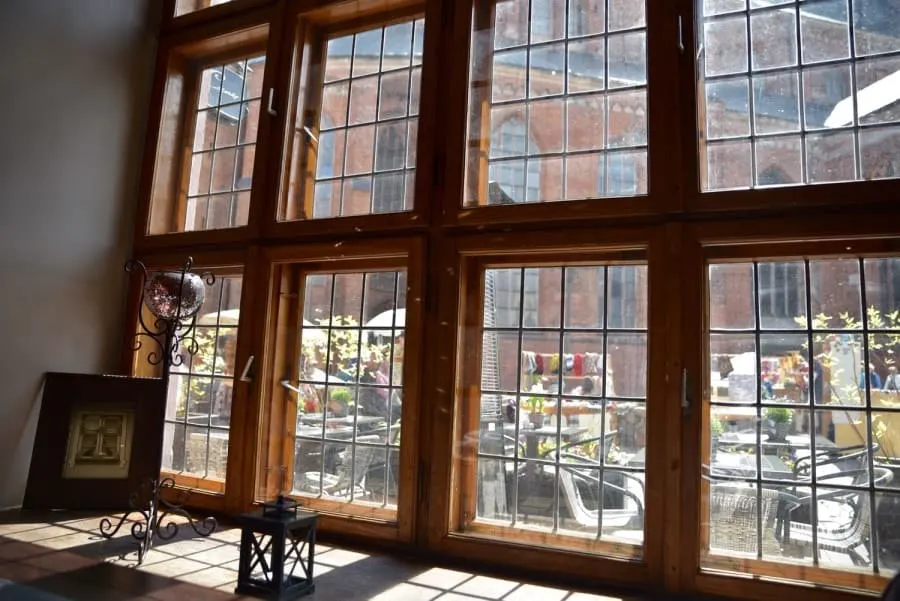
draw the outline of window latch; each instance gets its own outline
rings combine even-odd
[[[299,394],[302,394],[303,391],[296,387],[291,384],[290,380],[286,379],[282,379],[280,382],[281,386],[289,390]]]
[[[313,132],[308,126],[303,126],[303,132],[310,140],[315,146],[318,146],[319,141],[317,137]]]
[[[691,405],[689,393],[689,384],[688,369],[683,369],[681,388],[681,402],[682,414],[684,418],[690,417],[691,409]]]
[[[685,50],[684,38],[683,23],[683,17],[679,14],[677,21],[677,44],[679,53],[684,54]]]
[[[268,101],[267,111],[270,116],[277,116],[277,112],[275,111],[274,104],[274,88],[269,88]]]
[[[250,355],[247,361],[240,377],[240,381],[245,382],[253,382],[253,374],[251,370],[254,362],[255,357],[254,355]]]

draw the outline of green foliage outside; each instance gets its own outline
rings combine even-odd
[[[858,383],[861,379],[864,354],[862,334],[863,322],[845,311],[836,317],[821,313],[815,315],[812,321],[814,352],[813,358],[831,372],[832,380],[841,379],[846,384],[836,387],[830,386],[832,404],[864,406],[865,402],[865,391],[859,388]],[[866,312],[867,330],[888,330],[884,333],[868,334],[869,361],[874,364],[881,363],[884,368],[897,367],[897,358],[900,351],[900,309],[885,314],[876,307],[869,307]],[[848,332],[834,333],[820,332],[828,329],[850,330],[849,343],[852,354],[853,373],[848,378],[840,379],[843,369],[837,366],[829,354],[821,351],[829,343],[834,342]],[[889,427],[882,415],[872,413],[872,436],[882,455],[891,458],[897,457],[893,443],[888,434]],[[886,407],[900,407],[900,403],[887,399],[882,399],[879,404]],[[808,327],[807,317],[795,317],[795,322],[803,328]],[[857,430],[861,442],[865,443],[866,437],[864,430]],[[855,423],[849,411],[845,411],[848,423]],[[859,330],[860,334],[853,334],[852,330]]]

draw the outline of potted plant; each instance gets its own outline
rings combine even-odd
[[[788,433],[792,418],[792,413],[790,409],[773,407],[766,409],[765,414],[766,419],[770,421],[774,427],[774,440],[784,441]]]
[[[345,388],[331,388],[329,396],[329,402],[328,406],[331,411],[339,415],[345,415],[352,412],[353,406],[353,396],[350,390]]]
[[[545,399],[542,397],[533,396],[526,399],[524,404],[526,409],[529,413],[529,419],[536,429],[543,426],[544,416],[543,411]]]

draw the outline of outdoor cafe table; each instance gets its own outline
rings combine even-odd
[[[325,428],[325,439],[348,440],[353,438],[354,427],[350,426],[344,426],[333,428]],[[322,435],[322,430],[321,426],[311,426],[301,425],[297,430],[297,436],[303,438],[321,439]]]
[[[757,457],[755,453],[735,452],[723,452],[717,453],[710,472],[713,477],[718,475],[737,476],[745,478],[755,478],[757,467]],[[776,480],[794,480],[794,475],[792,469],[776,455],[762,454],[759,458],[762,478]]]
[[[601,403],[589,401],[571,401],[567,400],[563,402],[561,410],[563,416],[602,413],[604,409]],[[557,411],[557,402],[550,401],[543,404],[543,413],[547,415],[555,415]]]
[[[810,438],[808,434],[795,434],[786,436],[783,442],[771,440],[769,435],[761,433],[759,441],[764,451],[773,451],[779,448],[785,448],[797,458],[808,455],[808,450],[810,446]],[[730,447],[754,447],[757,443],[757,432],[726,432],[718,437],[718,448],[722,449]],[[826,437],[819,435],[815,435],[815,445],[817,450],[836,449],[837,445]]]
[[[383,423],[387,420],[382,416],[362,415],[334,416],[324,415],[321,413],[308,413],[299,415],[299,419],[301,423],[312,425],[321,424],[323,420],[330,426],[334,425],[353,426],[355,422],[357,427],[361,427],[370,426],[377,423]]]
[[[325,416],[321,413],[298,415],[298,435],[307,435],[300,433],[300,430],[318,431],[312,436],[321,436],[322,423],[324,418],[326,438],[352,438],[354,426],[360,435],[370,433],[380,427],[385,426],[386,421],[383,417],[366,415],[334,417]],[[344,437],[336,432],[342,432],[346,428],[352,435]]]
[[[525,437],[526,443],[526,458],[539,458],[538,449],[540,440],[557,436],[557,426],[543,426],[543,427],[531,429],[523,428],[519,430],[519,434]],[[569,427],[563,427],[559,429],[561,444],[572,441],[576,437],[588,431],[588,428],[584,427],[571,426]]]

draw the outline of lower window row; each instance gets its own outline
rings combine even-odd
[[[892,573],[900,563],[900,521],[900,396],[900,258],[825,258],[709,262],[702,474],[698,527],[702,544],[701,567],[755,572],[772,562],[872,574]],[[546,265],[487,263],[481,268],[478,327],[460,330],[462,379],[456,417],[464,426],[453,466],[463,491],[453,502],[460,534],[495,537],[639,559],[643,552],[647,491],[647,415],[661,400],[648,398],[648,337],[654,335],[648,320],[648,266],[642,262]],[[283,458],[286,490],[311,507],[324,503],[349,514],[372,513],[395,520],[404,483],[401,454],[404,416],[404,374],[418,367],[405,361],[408,276],[405,268],[300,273],[290,336],[290,371],[272,384],[293,399],[284,419],[294,450]],[[222,488],[226,479],[239,322],[241,276],[218,277],[196,319],[197,353],[185,353],[170,378],[164,444],[164,468]]]

